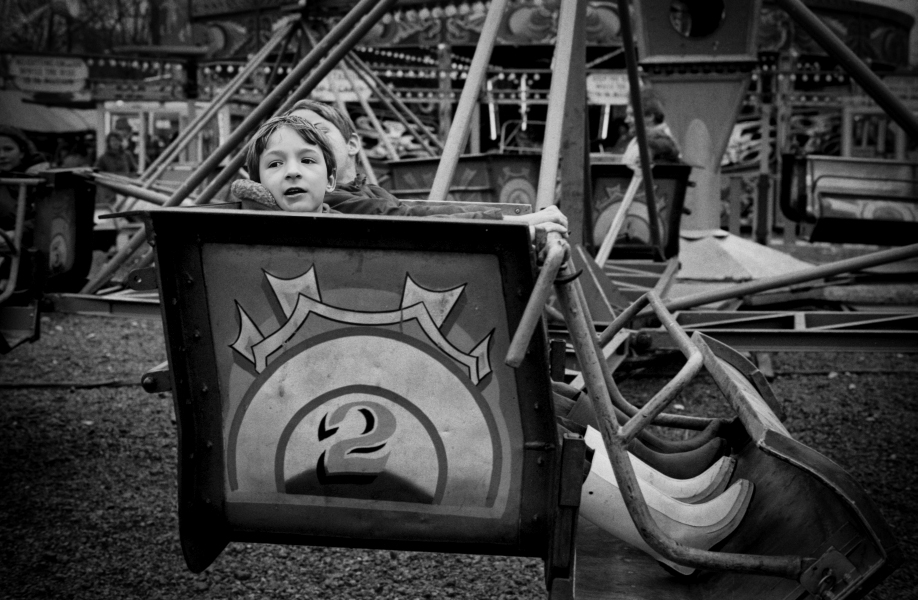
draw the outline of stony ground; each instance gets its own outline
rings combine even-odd
[[[343,598],[545,598],[541,563],[535,560],[397,552],[234,544],[203,574],[193,575],[183,565],[177,537],[175,465],[176,446],[170,396],[148,395],[137,385],[140,372],[166,359],[158,321],[104,318],[54,314],[42,318],[42,340],[0,357],[0,478],[0,598],[142,599],[151,598]],[[918,416],[918,357],[912,355],[774,354],[776,394],[785,402],[789,428],[799,439],[841,464],[865,487],[899,537],[907,563],[872,593],[871,598],[890,600],[914,599],[918,583],[918,488],[916,430]],[[709,378],[700,378],[679,400],[687,411],[711,410],[722,403]],[[663,381],[646,372],[622,381],[623,392],[638,400]]]

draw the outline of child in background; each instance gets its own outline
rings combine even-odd
[[[270,119],[257,131],[249,148],[246,163],[252,181],[239,180],[233,184],[233,193],[238,197],[252,200],[290,212],[333,212],[323,201],[326,193],[334,190],[336,178],[336,161],[326,137],[306,120],[295,116],[281,116]]]

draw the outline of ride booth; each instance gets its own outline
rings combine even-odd
[[[566,242],[558,238],[531,240],[526,225],[494,221],[296,214],[218,208],[166,208],[141,214],[153,245],[170,368],[143,376],[145,390],[172,391],[178,426],[178,504],[181,547],[189,569],[200,573],[233,541],[540,557],[544,561],[546,590],[550,598],[860,598],[884,578],[901,558],[900,548],[862,490],[838,466],[793,439],[781,422],[780,406],[761,374],[736,352],[698,334],[689,339],[652,293],[640,298],[599,336],[585,306]],[[679,374],[643,407],[634,407],[618,394],[600,350],[644,309],[654,310],[687,359]],[[577,381],[552,381],[549,344],[540,314],[552,285],[559,299],[597,419],[597,428],[564,424],[554,391]],[[637,440],[669,449],[710,441],[726,451],[705,481],[636,473],[628,451]],[[713,376],[736,417],[724,419],[673,415],[665,409],[703,367]],[[646,427],[652,424],[674,429],[684,444],[668,445]]]

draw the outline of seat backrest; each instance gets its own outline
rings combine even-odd
[[[533,285],[534,264],[527,227],[503,222],[317,215],[235,210],[162,209],[146,213],[145,221],[154,243],[179,433],[179,511],[182,548],[191,570],[206,569],[230,540],[537,556],[548,555],[557,490],[558,441],[550,397],[545,333],[537,330],[524,363],[514,371],[503,361]]]

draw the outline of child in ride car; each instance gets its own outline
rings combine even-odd
[[[239,180],[233,184],[233,193],[238,197],[290,212],[332,212],[323,201],[326,193],[335,188],[336,166],[335,158],[324,135],[308,122],[301,118],[293,116],[271,118],[256,133],[248,150],[246,164],[251,180]]]

